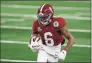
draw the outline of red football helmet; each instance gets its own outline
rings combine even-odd
[[[53,18],[54,12],[53,7],[49,4],[43,4],[38,10],[37,14],[38,20],[39,23],[43,25],[47,25],[51,22],[51,18]]]

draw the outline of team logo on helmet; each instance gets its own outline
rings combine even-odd
[[[54,27],[58,27],[59,25],[59,24],[56,20],[53,24]]]

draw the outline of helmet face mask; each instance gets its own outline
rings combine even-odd
[[[39,22],[44,25],[48,25],[50,23],[51,19],[50,20],[51,14],[46,15],[42,14],[43,15],[39,14],[38,16],[37,14],[38,20]]]
[[[43,25],[48,25],[51,21],[52,16],[53,18],[54,11],[51,5],[47,4],[45,4],[41,6],[38,10],[37,14],[38,22]]]

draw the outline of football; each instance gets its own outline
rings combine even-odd
[[[39,35],[34,35],[30,38],[33,38],[33,42],[35,42],[36,39],[37,41],[37,42],[41,39]]]

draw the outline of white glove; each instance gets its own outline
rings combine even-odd
[[[28,44],[28,46],[33,52],[37,52],[40,48],[40,46],[42,42],[41,38],[38,36],[32,36],[31,39],[31,44]]]
[[[63,60],[65,59],[67,52],[68,51],[62,50],[60,54],[59,55],[58,59]]]
[[[34,48],[33,48],[31,44],[28,44],[28,46],[33,52],[37,52],[38,50]]]

